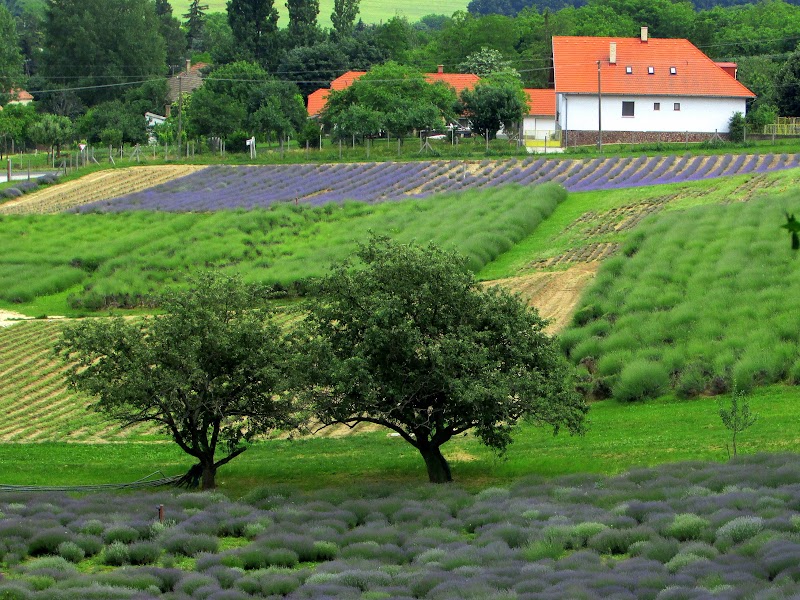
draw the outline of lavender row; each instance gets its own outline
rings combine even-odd
[[[570,598],[657,599],[695,598],[740,599],[796,598],[800,592],[800,542],[799,538],[800,468],[794,455],[761,455],[742,456],[726,464],[692,462],[631,471],[621,476],[572,475],[553,480],[535,476],[473,494],[454,486],[414,488],[406,486],[352,487],[282,495],[275,488],[264,488],[235,503],[221,494],[144,493],[106,496],[5,492],[0,499],[0,597],[27,600],[144,599],[185,600],[243,600],[263,598],[359,600],[365,598],[452,600],[469,598],[539,600]],[[154,508],[165,507],[166,521],[157,520]]]
[[[291,202],[315,205],[353,200],[371,203],[510,184],[533,185],[552,181],[563,184],[570,191],[603,190],[708,179],[716,177],[756,172],[762,173],[794,168],[800,164],[800,156],[795,154],[725,156],[616,157],[588,159],[533,159],[465,163],[457,161],[427,161],[411,163],[382,163],[250,166],[214,166],[152,188],[113,199],[83,205],[78,211],[162,210],[167,211],[207,211],[235,208],[267,207],[275,203]]]

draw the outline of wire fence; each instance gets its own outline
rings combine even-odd
[[[145,477],[136,481],[129,483],[87,485],[65,486],[48,486],[14,485],[0,484],[0,492],[91,492],[115,490],[134,490],[167,486],[177,484],[183,475],[167,477],[159,470]],[[151,479],[158,474],[162,476],[156,479]]]

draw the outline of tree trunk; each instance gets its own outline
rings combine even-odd
[[[215,478],[217,467],[212,460],[209,462],[202,462],[202,467],[201,490],[207,490],[213,489],[216,487],[215,482]]]
[[[430,483],[447,483],[452,482],[452,477],[449,465],[446,459],[442,455],[438,446],[430,446],[426,447],[420,447],[419,450],[425,462]]]

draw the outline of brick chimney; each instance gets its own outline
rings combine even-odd
[[[641,42],[646,43],[648,42],[648,27],[646,26],[642,26],[641,29],[640,36]]]
[[[439,74],[443,74],[443,72],[444,66],[440,64],[440,65],[437,66],[437,73]]]
[[[610,42],[609,53],[609,64],[617,64],[617,46],[616,42]]]

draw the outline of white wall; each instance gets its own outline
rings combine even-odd
[[[555,117],[533,116],[525,116],[523,124],[523,133],[526,138],[540,139],[544,140],[546,135],[550,138],[555,130]]]
[[[730,118],[736,111],[744,113],[746,109],[746,99],[730,98],[700,98],[645,96],[614,96],[604,95],[602,99],[602,130],[608,131],[673,132],[712,132],[727,133]],[[559,124],[562,129],[575,130],[598,130],[598,103],[597,96],[590,96],[558,94],[557,103],[559,110]],[[634,101],[634,117],[622,117],[622,101]],[[674,111],[675,102],[680,102],[680,111]],[[654,103],[660,103],[660,111],[654,111]]]

